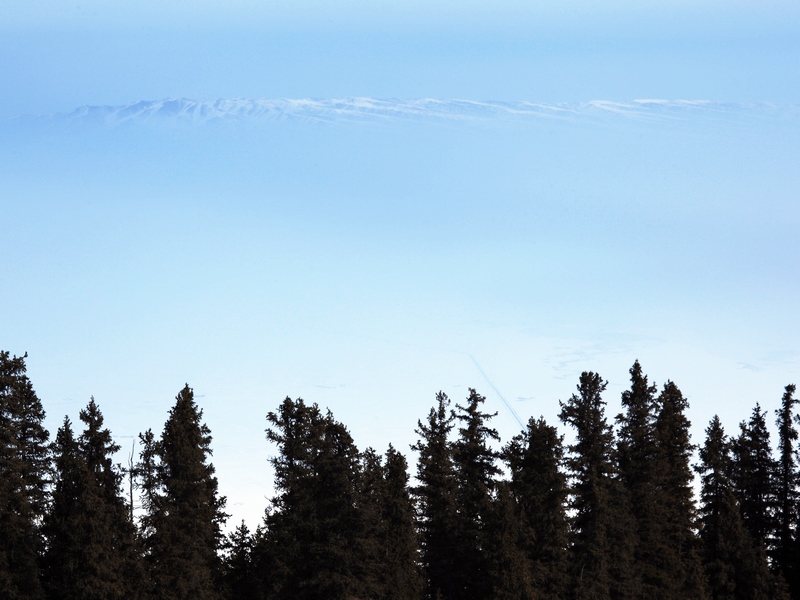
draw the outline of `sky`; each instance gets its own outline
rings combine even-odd
[[[594,370],[608,380],[608,417],[613,420],[634,359],[654,382],[674,380],[690,399],[695,443],[713,414],[719,413],[730,434],[758,401],[771,411],[786,384],[798,381],[800,173],[800,8],[790,2],[594,2],[534,3],[524,2],[150,2],[128,3],[6,0],[0,7],[0,292],[0,349],[28,356],[29,374],[46,410],[50,432],[95,397],[125,455],[145,428],[160,432],[176,394],[189,382],[212,432],[215,465],[232,520],[257,525],[272,492],[265,415],[288,396],[318,403],[349,427],[358,445],[383,451],[390,442],[409,456],[417,420],[424,418],[440,389],[458,403],[477,387],[505,442],[533,415],[557,424],[558,402],[572,395],[581,370]],[[232,121],[218,126],[161,120],[114,125],[60,119],[80,106],[115,106],[164,98],[332,99],[353,97],[559,103],[577,106],[596,99],[627,104],[637,99],[710,100],[719,104],[644,119],[584,112],[574,119],[409,119]]]

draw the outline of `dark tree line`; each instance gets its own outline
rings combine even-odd
[[[621,395],[622,412],[610,421],[605,409],[606,382],[596,373],[583,372],[574,394],[560,405],[559,420],[571,430],[570,443],[542,418],[529,420],[525,429],[504,445],[490,422],[494,415],[484,411],[485,398],[472,389],[462,405],[439,393],[427,416],[418,422],[414,480],[403,454],[390,445],[385,453],[358,449],[345,425],[316,405],[286,398],[267,418],[266,438],[274,445],[275,494],[261,524],[253,532],[243,523],[225,537],[225,498],[220,497],[211,456],[211,434],[188,386],[179,392],[161,433],[141,433],[139,458],[124,469],[112,462],[118,448],[94,399],[78,414],[78,426],[66,417],[52,440],[43,426],[44,410],[27,376],[24,359],[0,351],[0,597],[9,599],[260,600],[569,600],[610,599],[787,600],[800,598],[800,477],[795,386],[787,386],[775,414],[778,436],[773,445],[768,428],[769,414],[759,403],[731,436],[716,416],[699,447],[691,445],[687,400],[671,380],[659,388],[649,382],[637,360],[630,370],[630,388]]]

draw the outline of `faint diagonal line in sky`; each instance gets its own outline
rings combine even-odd
[[[487,383],[500,398],[506,407],[518,423],[523,430],[525,427],[519,416],[506,399],[488,377],[472,354],[469,354],[469,356]]]
[[[409,347],[424,348],[431,350],[442,352],[450,352],[467,356],[471,359],[483,378],[501,400],[507,409],[523,430],[525,426],[522,420],[504,396],[488,377],[480,365],[471,353],[454,349],[410,342],[395,340],[381,337],[361,335],[332,329],[315,327],[314,330],[325,331],[339,335],[367,339],[384,343],[400,345]]]

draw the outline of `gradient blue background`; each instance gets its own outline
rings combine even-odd
[[[595,370],[608,379],[609,419],[615,415],[634,358],[658,384],[673,378],[689,397],[696,442],[713,413],[719,412],[730,434],[756,403],[775,408],[784,386],[798,378],[800,174],[800,10],[795,3],[656,3],[645,9],[630,3],[565,3],[557,10],[526,3],[283,3],[147,2],[113,8],[106,2],[6,2],[0,8],[0,348],[28,354],[29,373],[45,405],[51,431],[95,396],[113,432],[126,448],[148,426],[159,432],[175,395],[186,381],[194,387],[214,437],[214,460],[233,518],[256,524],[271,493],[264,415],[287,395],[322,404],[349,426],[358,444],[383,450],[390,441],[405,452],[439,388],[460,402],[472,386],[484,393],[505,441],[520,429],[498,391],[523,419],[541,414],[555,424],[559,401],[571,395],[581,370]],[[349,96],[567,102],[661,98],[773,103],[784,109],[688,115],[681,122],[629,120],[334,123],[239,123],[224,127],[67,127],[13,117],[69,112],[77,107],[167,98],[334,98]]]

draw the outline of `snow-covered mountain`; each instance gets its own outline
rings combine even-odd
[[[256,121],[295,120],[313,122],[404,120],[422,120],[477,121],[491,119],[540,119],[573,120],[619,117],[638,120],[680,120],[700,115],[718,117],[727,117],[744,114],[769,114],[798,113],[797,108],[764,103],[742,104],[707,101],[634,100],[629,102],[599,101],[551,104],[531,102],[507,102],[427,99],[387,100],[363,97],[336,99],[220,99],[209,101],[185,99],[167,99],[156,101],[140,101],[118,106],[82,106],[71,112],[47,117],[59,121],[102,124],[113,126],[128,122],[154,123],[169,122],[199,125],[217,121]]]

